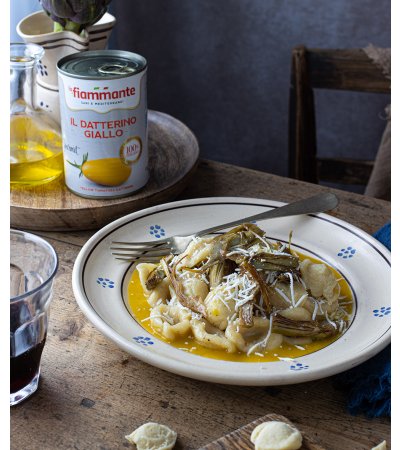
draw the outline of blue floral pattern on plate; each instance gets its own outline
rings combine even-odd
[[[308,369],[309,367],[308,365],[304,365],[300,363],[298,363],[295,365],[290,366],[290,370],[299,371],[304,369]]]
[[[109,288],[113,288],[115,287],[115,283],[114,282],[110,280],[105,278],[100,278],[100,277],[95,281],[99,284],[104,288],[108,287]]]
[[[343,259],[351,258],[355,255],[356,251],[356,250],[351,247],[346,247],[348,248],[342,248],[340,252],[339,254],[338,252],[338,256],[345,258]]]
[[[150,226],[150,234],[155,236],[156,238],[160,238],[164,236],[165,236],[165,232],[163,228],[160,227],[162,226],[156,225],[152,226]]]
[[[378,317],[382,317],[391,313],[391,307],[381,307],[380,310],[373,310],[374,316]]]
[[[154,344],[149,337],[145,337],[140,336],[136,337],[133,337],[133,340],[137,343],[144,345],[142,346],[152,345]]]

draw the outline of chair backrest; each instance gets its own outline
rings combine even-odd
[[[292,52],[289,116],[289,177],[309,182],[316,183],[320,180],[345,184],[357,184],[366,185],[374,165],[374,161],[339,158],[320,158],[316,156],[317,152],[313,89],[319,88],[381,93],[390,93],[390,80],[383,75],[381,70],[375,65],[361,49],[328,50],[324,49],[308,49],[304,46],[296,46]]]

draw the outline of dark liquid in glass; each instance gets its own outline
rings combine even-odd
[[[15,393],[17,392],[29,384],[34,378],[38,372],[40,365],[41,356],[46,338],[44,340],[24,353],[15,357],[10,357],[10,393]]]

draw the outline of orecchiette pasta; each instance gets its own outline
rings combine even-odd
[[[302,435],[298,430],[283,422],[273,421],[265,422],[257,426],[253,431],[251,435],[251,441],[255,446],[255,450],[298,450],[302,445]]]
[[[137,265],[136,270],[138,271],[141,284],[143,288],[144,294],[149,297],[152,293],[152,291],[149,291],[146,287],[146,282],[149,275],[157,266],[156,264],[144,263],[142,263]]]
[[[291,283],[278,282],[272,287],[268,291],[269,296],[271,304],[278,310],[295,306],[303,306],[307,299],[307,291],[301,283],[297,281],[294,281],[292,286]]]
[[[345,328],[343,312],[339,307],[340,287],[331,269],[323,264],[316,264],[307,259],[300,263],[299,257],[282,243],[272,244],[267,240],[263,231],[253,224],[245,224],[214,238],[195,238],[184,253],[163,259],[160,264],[138,264],[137,269],[142,287],[151,308],[150,323],[154,331],[171,341],[187,336],[207,348],[250,354],[280,348],[284,342],[301,348],[314,340],[333,336]]]
[[[183,336],[188,334],[190,330],[190,325],[191,315],[188,311],[177,306],[171,306],[160,304],[153,308],[150,314],[152,328],[158,332],[166,338],[172,340],[179,336]]]
[[[240,327],[237,320],[229,325],[225,331],[226,336],[240,351],[247,352],[253,347],[263,343],[262,348],[264,350],[270,350],[279,347],[282,343],[283,338],[280,334],[270,333],[270,322],[268,318],[254,317],[254,325],[250,328]],[[269,337],[265,342],[265,340],[269,333]]]
[[[229,354],[236,351],[235,344],[225,337],[225,334],[216,327],[212,326],[207,320],[203,319],[192,319],[191,323],[191,327],[195,340],[204,346],[210,348],[227,350]]]
[[[300,307],[293,307],[295,308],[286,309],[279,312],[283,316],[293,320],[297,320],[310,321],[312,320],[312,317],[310,313],[307,309]]]
[[[182,256],[187,255],[178,265],[178,269],[181,267],[187,267],[191,268],[195,266],[202,261],[210,257],[210,244],[213,239],[212,236],[208,238],[198,238],[194,241],[190,243],[188,247]]]
[[[316,264],[307,259],[300,263],[300,268],[301,276],[306,286],[311,292],[312,296],[317,299],[325,299],[329,304],[333,304],[338,299],[340,291],[340,287],[332,271],[324,264]]]
[[[180,278],[181,283],[182,281],[183,290],[184,294],[190,297],[200,296],[202,300],[205,300],[209,292],[208,285],[204,279],[197,274],[189,272],[190,271],[185,271]]]
[[[225,330],[231,320],[239,315],[239,307],[244,305],[246,302],[246,298],[255,298],[255,297],[259,290],[259,286],[245,274],[243,275],[237,275],[233,281],[228,277],[226,281],[222,283],[211,291],[205,300],[207,311],[207,319],[221,330]]]
[[[141,426],[129,435],[124,437],[131,443],[135,445],[137,450],[172,450],[176,442],[177,437],[177,433],[172,430],[168,427],[157,423],[150,422]]]
[[[170,290],[169,292],[170,287],[168,281],[169,280],[165,278],[155,287],[148,299],[148,302],[151,307],[155,307],[159,301],[160,299],[164,304],[170,297]]]
[[[207,311],[207,317],[210,323],[222,330],[226,329],[228,325],[230,319],[234,316],[236,303],[233,297],[234,293],[227,290],[223,286],[219,286],[209,293],[205,300],[206,307]]]
[[[325,312],[329,314],[334,313],[338,308],[339,304],[337,300],[330,304],[322,299],[321,300],[311,299],[307,299],[305,303],[303,304],[303,308],[308,310],[314,318],[315,313],[315,318],[320,319],[325,317]]]

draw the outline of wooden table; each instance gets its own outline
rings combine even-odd
[[[39,390],[23,403],[11,408],[11,449],[42,450],[69,450],[133,448],[124,437],[142,424],[151,421],[166,424],[178,433],[177,449],[196,449],[268,413],[282,414],[296,424],[328,450],[366,450],[386,439],[390,446],[390,418],[384,417],[367,421],[365,415],[352,416],[346,413],[346,391],[338,389],[333,377],[307,383],[277,387],[249,387],[220,385],[184,378],[151,366],[122,351],[99,333],[82,314],[75,300],[71,285],[71,275],[75,259],[85,242],[94,234],[94,230],[81,232],[37,232],[53,245],[60,257],[60,267],[56,277],[47,342],[43,352]],[[330,213],[372,234],[390,220],[390,203],[375,199],[202,159],[199,168],[184,193],[177,200],[204,197],[229,196],[261,198],[289,202],[328,191],[336,193],[340,199],[340,205]]]

